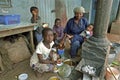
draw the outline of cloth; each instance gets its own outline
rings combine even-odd
[[[50,49],[46,48],[47,47],[43,44],[42,40],[38,45],[35,52],[33,54],[30,60],[30,65],[32,68],[34,64],[35,65],[38,64],[42,66],[43,64],[45,67],[45,64],[39,63],[39,62],[39,60],[37,54],[41,54],[42,55],[44,60],[48,59],[49,58],[49,54],[51,50],[54,43],[55,42],[50,43]],[[41,67],[39,68],[43,69]],[[45,71],[44,69],[43,71]],[[46,66],[47,66],[48,65],[46,65]],[[48,69],[48,68],[47,67],[47,69]]]
[[[63,30],[64,32],[64,28],[61,26],[54,26],[53,28],[53,32],[57,34],[57,40],[61,40],[62,39],[64,35]]]
[[[64,33],[70,34],[69,35],[73,35],[73,38],[71,39],[71,42],[72,44],[71,44],[71,54],[76,54],[77,53],[77,50],[83,42],[84,40],[83,37],[81,35],[79,35],[82,31],[84,31],[87,27],[88,25],[87,19],[83,17],[79,20],[78,24],[77,24],[74,21],[75,20],[75,17],[72,18],[68,21],[66,26],[64,30]],[[74,47],[72,47],[73,46],[75,45],[76,41],[79,41],[79,44],[78,44],[79,46],[77,46],[77,48],[74,49]],[[77,43],[78,43],[78,42]]]
[[[90,31],[84,30],[86,31],[83,31],[80,35],[84,37],[85,38],[89,38],[94,34],[92,33],[94,32]]]
[[[53,71],[54,65],[50,64],[43,64],[37,63],[32,65],[32,69],[41,73],[51,71]]]
[[[85,9],[81,6],[82,7],[78,7],[74,8],[73,12],[76,13],[76,12],[81,13],[85,13]]]
[[[100,64],[100,63],[96,61],[92,61],[87,59],[82,59],[76,67],[75,70],[88,74],[92,76],[99,76],[100,73],[103,67],[103,64]]]

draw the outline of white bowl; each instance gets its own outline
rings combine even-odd
[[[63,65],[62,61],[59,65],[58,63],[57,66],[62,66]]]
[[[18,76],[18,80],[27,80],[28,78],[28,74],[24,73],[23,73]]]

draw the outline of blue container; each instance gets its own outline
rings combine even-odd
[[[20,23],[20,15],[0,15],[0,24],[8,25],[12,24],[16,24]]]
[[[63,55],[64,53],[64,49],[58,49],[58,53],[59,55]]]

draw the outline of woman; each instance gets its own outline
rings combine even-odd
[[[71,52],[70,50],[71,58],[72,58],[76,57],[77,51],[79,47],[80,47],[84,40],[82,36],[80,36],[80,33],[85,30],[88,25],[88,23],[87,19],[83,17],[83,13],[85,13],[85,11],[83,7],[78,7],[74,8],[73,12],[74,10],[74,15],[76,15],[72,18],[68,20],[70,21],[68,21],[66,26],[64,30],[64,35],[65,33],[64,37],[67,36],[71,41]]]

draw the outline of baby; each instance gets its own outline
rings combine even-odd
[[[89,24],[86,30],[81,33],[80,35],[84,37],[86,39],[87,39],[93,35],[93,25],[91,24]]]

